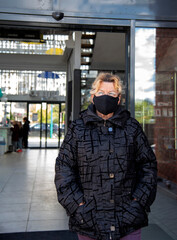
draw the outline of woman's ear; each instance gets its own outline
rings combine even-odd
[[[91,102],[94,104],[93,100],[94,96],[92,93],[91,98]]]
[[[121,94],[119,95],[118,106],[120,104],[121,100]]]

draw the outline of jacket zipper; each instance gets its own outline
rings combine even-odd
[[[106,120],[104,120],[104,127],[106,127]]]
[[[112,235],[110,231],[110,235],[109,239],[112,240]]]

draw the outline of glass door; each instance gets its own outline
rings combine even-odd
[[[42,108],[41,112],[42,110],[41,119],[41,125],[43,130],[41,132],[41,146],[42,148],[46,148],[46,144],[47,130],[47,110],[46,112],[47,107],[47,103],[43,102],[42,103]]]
[[[46,142],[46,147],[59,147],[60,135],[60,120],[59,116],[60,110],[60,105],[58,104],[49,104],[48,102],[46,110],[47,127]]]
[[[29,103],[28,106],[28,116],[30,123],[30,129],[28,141],[28,146],[31,148],[56,148],[60,147],[62,142],[64,138],[65,126],[65,104],[63,103],[49,103],[43,102],[41,103]]]
[[[33,148],[40,148],[41,146],[41,140],[44,129],[45,130],[44,126],[41,121],[42,118],[41,117],[42,113],[41,115],[42,106],[41,103],[29,103],[28,106],[28,118],[30,122],[30,130],[28,140],[28,147]]]

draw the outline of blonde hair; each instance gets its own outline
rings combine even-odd
[[[121,81],[119,76],[108,73],[101,72],[100,74],[99,72],[99,74],[95,80],[92,85],[92,89],[90,90],[90,94],[93,95],[98,92],[100,85],[103,82],[113,82],[115,88],[118,92],[120,96],[122,89],[121,82],[119,81]]]

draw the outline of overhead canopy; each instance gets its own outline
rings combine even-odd
[[[91,60],[91,64],[90,69],[101,70],[125,70],[125,33],[118,33],[98,32],[96,35],[95,43],[94,45],[93,56]]]
[[[71,51],[71,49],[66,48],[64,54],[62,55],[46,55],[18,54],[3,54],[5,53],[0,54],[0,69],[5,70],[25,70],[44,71],[66,71],[67,69],[67,58]]]

